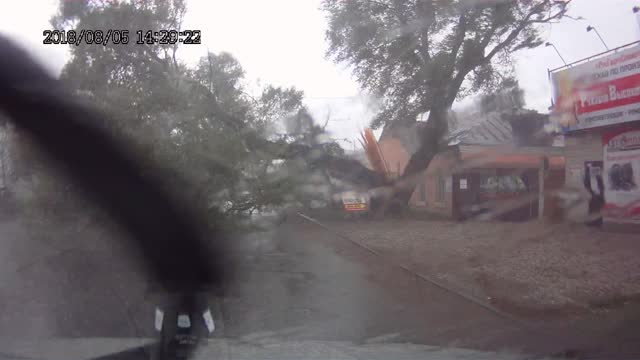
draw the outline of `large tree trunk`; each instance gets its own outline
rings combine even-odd
[[[443,106],[431,109],[428,120],[426,125],[420,129],[420,133],[421,145],[411,157],[400,179],[396,184],[392,202],[393,208],[406,208],[417,183],[417,176],[428,167],[432,159],[444,145],[443,140],[447,132],[447,114],[450,106]]]

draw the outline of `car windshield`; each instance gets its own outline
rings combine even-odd
[[[118,353],[143,358],[445,358],[640,358],[640,241],[640,3],[626,0],[281,0],[37,0],[5,2],[0,17],[0,358],[95,358]]]

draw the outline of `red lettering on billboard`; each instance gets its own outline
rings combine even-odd
[[[640,102],[640,73],[634,75],[609,81],[596,83],[586,87],[576,89],[574,93],[575,105],[576,114],[581,114],[608,109],[635,103]]]

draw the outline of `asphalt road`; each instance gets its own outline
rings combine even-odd
[[[540,336],[465,300],[425,282],[322,228],[299,219],[293,219],[271,230],[236,239],[238,260],[235,274],[224,297],[210,296],[217,328],[215,336],[242,340],[251,343],[275,343],[288,340],[345,341],[358,344],[371,343],[410,343],[427,345],[465,347],[471,349],[541,353],[557,350],[561,340],[555,343],[545,336]],[[18,224],[2,223],[0,228],[0,336],[21,338],[64,337],[153,337],[154,300],[146,292],[148,285],[118,243],[105,235],[73,234],[58,241],[30,236]]]
[[[299,219],[295,219],[268,233],[244,240],[247,248],[231,290],[220,306],[224,335],[249,341],[275,342],[285,340],[351,341],[357,343],[391,342],[464,347],[487,350],[525,351],[538,353],[553,350],[548,340],[455,295],[444,291],[392,265],[376,256],[322,228]]]

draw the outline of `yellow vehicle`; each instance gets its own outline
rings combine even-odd
[[[355,213],[368,212],[369,210],[370,199],[368,194],[366,192],[362,193],[354,191],[348,191],[341,194],[342,206],[345,212],[350,213]]]

